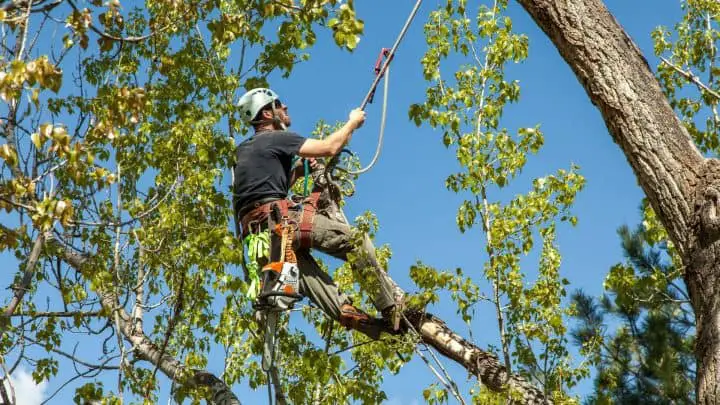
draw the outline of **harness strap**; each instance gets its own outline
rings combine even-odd
[[[299,232],[299,248],[312,248],[312,231],[315,214],[317,210],[317,206],[320,196],[320,192],[314,192],[304,201],[303,206],[302,217],[298,228]]]

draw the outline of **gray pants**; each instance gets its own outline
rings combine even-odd
[[[379,312],[395,304],[395,297],[402,297],[404,293],[379,265],[376,258],[374,246],[368,237],[364,236],[361,250],[353,252],[352,233],[351,227],[343,222],[332,219],[320,211],[315,214],[311,236],[312,248],[347,262],[349,253],[354,253],[354,259],[351,266],[355,277],[363,286],[367,286],[374,306]],[[350,299],[340,291],[332,279],[318,264],[312,256],[309,249],[296,249],[296,255],[300,272],[300,293],[307,297],[319,307],[322,311],[335,320],[339,319],[342,304],[351,304]],[[299,223],[301,216],[301,212],[290,210],[289,215],[290,219]],[[379,331],[373,330],[360,330],[372,337],[377,337]],[[300,233],[296,232],[295,247]]]

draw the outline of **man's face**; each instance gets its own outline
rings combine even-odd
[[[283,103],[279,100],[274,100],[274,106],[277,116],[283,124],[288,128],[291,124],[291,118],[288,112],[288,107]],[[272,109],[266,108],[263,113],[266,119],[271,120],[273,117]]]

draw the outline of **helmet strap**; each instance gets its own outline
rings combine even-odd
[[[275,106],[275,101],[273,101],[271,105],[272,112],[273,116],[272,121],[274,126],[279,127],[282,131],[287,130],[286,126],[279,117]]]

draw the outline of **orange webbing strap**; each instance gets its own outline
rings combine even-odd
[[[295,231],[293,226],[287,223],[285,226],[283,238],[284,241],[283,246],[285,254],[284,256],[285,262],[292,263],[297,263],[297,259],[292,245],[293,245],[294,235]]]
[[[303,203],[302,218],[299,227],[300,236],[299,239],[299,244],[300,248],[312,248],[312,231],[315,213],[316,213],[318,201],[320,197],[320,192],[313,192]]]
[[[290,263],[297,263],[297,259],[294,251],[292,245],[293,240],[295,231],[293,226],[285,221],[282,221],[285,223],[280,224],[276,224],[274,229],[275,233],[281,237],[281,243],[279,263],[289,262]]]

